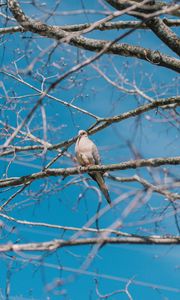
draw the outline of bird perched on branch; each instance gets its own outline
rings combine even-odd
[[[85,166],[99,165],[101,164],[100,160],[100,156],[97,148],[95,144],[88,138],[88,133],[84,130],[80,130],[78,133],[78,138],[75,147],[75,151],[77,160],[80,165]],[[104,180],[103,173],[98,171],[94,171],[88,173],[94,181],[96,181],[101,191],[110,205],[111,205],[111,201],[107,187]]]

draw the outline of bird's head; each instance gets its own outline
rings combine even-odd
[[[88,135],[86,131],[84,130],[79,130],[78,135],[80,137],[84,136],[82,137],[84,137]]]

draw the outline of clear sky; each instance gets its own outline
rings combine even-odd
[[[100,299],[99,294],[108,294],[125,288],[126,284],[133,300],[173,300],[180,300],[179,267],[179,246],[131,245],[105,245],[98,251],[88,267],[84,267],[84,262],[89,261],[88,254],[93,252],[93,246],[66,247],[54,252],[40,252],[4,253],[0,255],[0,300],[42,299]],[[135,86],[154,100],[176,96],[178,92],[178,76],[175,72],[132,58],[108,55],[104,55],[99,60],[66,78],[51,93],[56,99],[44,98],[43,103],[12,143],[17,146],[36,145],[38,140],[34,141],[27,136],[28,128],[34,136],[53,144],[67,140],[77,135],[79,129],[86,129],[96,121],[90,116],[62,104],[57,99],[69,102],[100,117],[108,117],[121,114],[149,102],[147,98],[141,95],[125,91],[123,89],[133,90]],[[39,98],[38,93],[33,88],[45,88],[70,68],[93,54],[68,45],[60,44],[55,46],[54,41],[28,33],[16,33],[2,37],[0,57],[1,62],[1,79],[3,83],[0,88],[1,115],[1,145],[5,140],[5,123],[15,128],[23,119]],[[97,212],[99,192],[96,184],[86,176],[51,177],[34,182],[21,193],[17,195],[1,213],[19,220],[34,222],[41,222],[71,227],[83,227]],[[135,118],[131,118],[106,128],[91,136],[99,149],[103,164],[118,163],[138,158],[150,158],[175,156],[179,155],[180,143],[178,121],[170,111],[154,110]],[[112,201],[120,201],[117,206],[107,211],[99,220],[99,228],[107,228],[118,220],[123,220],[121,231],[139,235],[178,235],[178,216],[174,217],[174,208],[178,209],[178,203],[173,207],[165,197],[156,193],[147,193],[139,183],[124,183],[106,179]],[[101,1],[60,1],[60,5],[56,8],[56,14],[48,18],[49,10],[56,5],[50,0],[36,8],[27,1],[22,7],[29,16],[43,19],[52,25],[60,25],[90,22],[103,18],[101,14],[88,13],[88,9],[101,11],[111,7],[102,8]],[[21,225],[0,215],[1,229],[0,243],[5,244],[9,242],[20,243],[36,242],[71,238],[75,232],[39,226]],[[21,152],[15,155],[0,157],[0,172],[1,178],[22,176],[41,171],[44,166],[56,156],[57,151],[42,151]],[[178,179],[180,167],[165,166],[160,169],[144,168],[136,170],[116,171],[112,175],[127,177],[136,174],[147,180],[166,183],[170,177]],[[150,32],[139,30],[124,38],[122,42],[149,48],[176,56]],[[72,158],[74,154],[74,143],[68,150],[68,155],[59,158],[51,167],[60,168],[76,166]],[[112,40],[125,31],[96,31],[86,34],[86,37]],[[1,189],[1,204],[11,197],[20,187]],[[133,210],[124,218],[124,214],[131,203],[136,200],[137,194],[140,200]],[[110,299],[128,300],[128,294],[116,292]],[[87,9],[87,12],[72,14],[64,12]],[[6,24],[2,16],[1,27],[13,25],[10,21]],[[116,86],[106,80],[98,69],[102,71]],[[131,193],[132,195],[120,200],[125,193]],[[106,207],[106,202],[102,195],[102,207]],[[31,65],[33,65],[32,71],[24,72]],[[126,20],[131,18],[123,16],[118,20]],[[93,232],[85,236],[94,237]],[[95,221],[91,227],[96,228]],[[15,79],[9,76],[14,73]],[[7,297],[8,286],[10,291]]]

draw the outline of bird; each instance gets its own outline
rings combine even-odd
[[[87,166],[100,165],[101,163],[100,156],[97,147],[92,140],[89,139],[88,134],[85,130],[79,130],[78,134],[78,138],[76,142],[75,148],[75,152],[78,163],[82,166]],[[111,206],[111,200],[103,175],[103,173],[98,171],[90,171],[92,172],[88,172],[89,176],[97,183],[101,191],[105,197],[110,206]]]

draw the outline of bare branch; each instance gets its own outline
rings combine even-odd
[[[146,22],[146,23],[157,36],[173,51],[177,54],[180,55],[180,38],[169,28],[168,27],[160,18],[154,18],[151,20]]]
[[[143,12],[145,14],[151,14],[158,11],[162,11],[165,10],[167,14],[168,13],[175,16],[180,16],[180,10],[178,5],[172,10],[168,11],[169,6],[168,5],[166,2],[157,1],[152,3],[150,0],[149,3],[146,5],[142,5],[144,6],[137,9],[135,11],[141,13],[142,16]],[[106,2],[110,4],[113,7],[120,10],[128,7],[133,4],[131,3],[136,3],[140,1],[138,0],[128,0],[130,1],[123,0],[119,1],[115,0],[106,0]],[[175,6],[174,4],[170,4],[171,7],[171,5]],[[134,15],[136,15],[135,13]]]
[[[152,102],[152,103],[141,106],[136,109],[120,115],[119,116],[115,116],[111,118],[105,118],[97,122],[100,123],[102,122],[104,124],[97,125],[97,123],[96,123],[90,127],[89,131],[90,133],[94,133],[105,128],[114,123],[119,122],[128,118],[137,116],[143,113],[156,108],[159,107],[164,107],[163,102],[165,105],[174,104],[178,106],[180,105],[180,98],[178,95],[177,97],[173,97],[165,100],[159,100]]]
[[[15,178],[11,178],[0,180],[0,188],[11,186],[15,186],[27,183],[31,181],[52,176],[61,176],[65,177],[70,175],[74,175],[81,174],[93,171],[104,171],[102,172],[120,170],[134,169],[144,167],[158,167],[164,165],[179,165],[180,163],[180,157],[178,156],[176,157],[161,158],[147,159],[142,159],[131,161],[129,161],[117,164],[105,165],[96,165],[88,167],[80,167],[61,169],[62,168],[56,169],[46,169],[46,170],[29,175]]]
[[[100,119],[88,129],[88,131],[90,135],[95,133],[109,126],[114,123],[120,122],[129,118],[137,116],[143,113],[159,107],[164,107],[170,105],[180,106],[180,97],[178,96],[176,97],[172,97],[170,98],[157,100],[149,104],[143,105],[134,110],[124,113],[120,115],[108,118],[102,118]],[[0,156],[3,156],[12,154],[16,152],[21,152],[30,150],[34,151],[35,150],[43,150],[45,146],[35,145],[33,146],[23,146],[25,147],[17,146],[10,146],[12,149],[5,151],[0,152]],[[77,139],[77,136],[66,141],[59,143],[55,145],[51,145],[46,144],[47,150],[52,150],[60,148],[68,147],[75,143]],[[0,148],[3,148],[2,145]]]
[[[99,234],[105,232],[109,232],[110,234],[114,234],[118,236],[131,236],[133,235],[117,230],[113,230],[106,228],[98,229],[86,227],[77,227],[58,225],[52,224],[40,222],[34,222],[23,220],[16,219],[8,215],[6,215],[2,213],[0,213],[0,215],[1,217],[14,222],[22,225],[26,225],[38,227],[44,227],[54,229],[59,229],[65,231],[76,231],[94,233]]]
[[[13,0],[9,0],[8,3],[10,9],[16,19],[20,24],[25,29],[43,36],[56,39],[84,49],[91,51],[99,52],[103,51],[103,53],[111,53],[124,56],[136,57],[140,59],[145,60],[154,64],[168,68],[180,73],[180,62],[178,59],[172,58],[161,53],[156,51],[152,51],[152,50],[137,46],[133,46],[126,44],[117,44],[109,42],[102,40],[97,40],[93,39],[85,38],[79,35],[74,37],[73,33],[70,37],[69,34],[63,30],[57,29],[52,26],[49,26],[43,23],[28,18],[24,13],[20,7],[17,1]]]
[[[135,175],[131,177],[118,177],[110,175],[107,177],[109,178],[116,181],[121,182],[137,182],[141,183],[144,187],[149,189],[150,190],[163,195],[169,199],[175,200],[176,199],[180,199],[180,195],[176,194],[178,193],[173,193],[167,190],[167,188],[161,185],[159,186],[154,185],[149,182],[143,178],[137,175]],[[180,182],[179,183],[180,185]]]
[[[162,12],[164,10],[165,14],[169,8],[169,6],[165,4],[164,3],[164,8],[162,7],[158,9],[157,8],[157,3],[156,6],[155,4],[156,8],[155,10],[154,3],[149,2],[148,5],[144,5],[140,8],[136,8],[136,12],[137,11],[142,13],[146,15],[139,15],[140,20],[141,19],[146,20],[146,23],[157,36],[172,50],[177,54],[180,55],[180,38],[173,32],[171,30],[160,18],[156,17],[151,18],[150,20],[148,19],[149,15],[149,10],[152,9],[157,13],[158,11]],[[113,0],[107,0],[107,2],[117,9],[121,10],[131,6],[133,2],[134,3],[139,2],[137,1],[124,1],[120,2]],[[178,5],[174,5],[173,3],[172,7],[173,11],[179,11],[180,13],[180,6]]]
[[[128,29],[135,28],[140,29],[149,30],[149,27],[145,24],[139,21],[119,21],[115,22],[108,22],[95,27],[96,30],[104,31],[107,30],[111,30],[118,29],[116,30],[123,29]],[[53,26],[57,29],[61,29],[68,32],[74,32],[83,30],[88,28],[93,24],[86,23],[82,23],[84,24],[67,25],[59,26]],[[26,31],[23,27],[19,26],[16,26],[12,27],[0,28],[0,34],[6,34],[18,32],[26,32]],[[170,27],[179,27],[180,25],[180,20],[163,18],[163,23]]]
[[[32,89],[39,93],[39,96],[43,96],[45,92],[46,93],[46,97],[48,97],[48,98],[58,102],[63,105],[69,108],[70,108],[74,109],[95,119],[99,119],[99,117],[94,114],[93,114],[90,112],[77,106],[72,104],[73,103],[68,102],[47,93],[46,92],[39,89],[33,85],[22,79],[24,78],[16,76],[15,75],[10,73],[3,70],[0,71],[0,72],[11,78],[12,78],[17,81],[26,86],[27,86]],[[71,100],[72,102],[72,99]]]
[[[8,244],[0,245],[0,252],[6,252],[13,251],[11,252],[26,251],[53,251],[59,248],[67,247],[72,246],[81,246],[85,245],[104,244],[141,244],[150,245],[154,244],[159,245],[176,245],[180,244],[180,237],[174,236],[167,237],[155,236],[141,236],[137,237],[125,237],[117,238],[119,237],[95,238],[84,238],[73,240],[53,240],[46,242],[35,243],[17,244],[10,243]]]

